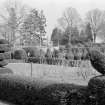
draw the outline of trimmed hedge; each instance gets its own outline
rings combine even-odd
[[[35,47],[24,47],[26,48],[22,48],[26,51],[28,57],[36,57],[40,56],[40,51]],[[28,56],[28,54],[29,54],[29,55]]]
[[[11,47],[11,46],[8,41],[4,39],[0,39],[0,52],[3,52],[1,53],[6,52],[10,51]]]
[[[40,61],[40,57],[44,57],[45,55],[44,51],[42,50],[37,49],[39,48],[33,47],[26,47],[24,48],[23,48],[26,52],[28,58],[27,62],[39,63]]]
[[[3,53],[4,55],[4,59],[11,59],[11,52],[7,52]]]
[[[92,100],[93,102],[94,100],[94,104],[97,105],[105,105],[105,76],[98,76],[91,78],[88,84],[89,92],[90,96]]]
[[[5,57],[4,53],[0,53],[0,61],[4,60],[5,58]]]
[[[45,99],[43,100],[47,100],[49,103],[49,105],[89,105],[88,102],[87,87],[88,86],[83,86],[71,84],[54,84],[50,85],[41,90],[41,92],[39,93],[43,94],[43,95]]]
[[[40,57],[28,57],[28,58],[27,62],[30,63],[31,62],[36,63],[40,63]]]
[[[17,105],[43,105],[45,102],[46,101],[46,104],[49,105],[49,102],[48,104],[46,99],[45,101],[43,95],[43,94],[40,93],[41,89],[48,85],[49,84],[51,83],[47,82],[37,79],[28,77],[27,77],[16,75],[12,75],[8,74],[10,75],[0,75],[0,100],[3,101],[11,103]],[[40,103],[42,104],[39,104]]]
[[[27,59],[27,55],[25,51],[26,50],[20,49],[19,50],[15,50],[13,55],[14,57],[14,59],[19,59],[17,60],[21,59],[22,60]]]
[[[8,63],[7,61],[3,60],[1,61],[0,62],[0,67],[6,66]]]
[[[0,100],[3,101],[11,103],[17,105],[89,105],[88,103],[87,86],[83,86],[71,84],[63,84],[57,83],[59,84],[50,83],[49,81],[45,81],[34,78],[27,77],[23,76],[15,75],[0,75]]]

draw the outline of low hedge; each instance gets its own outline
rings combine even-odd
[[[22,76],[16,75],[11,74],[13,75],[0,75],[0,100],[2,101],[11,103],[17,105],[89,105],[88,103],[87,86],[83,86],[71,84],[63,84],[61,83],[55,84],[48,81],[41,80],[34,78]]]
[[[43,97],[43,94],[39,93],[41,92],[39,91],[47,85],[49,84],[45,81],[40,80],[35,78],[33,78],[22,76],[10,74],[6,75],[6,74],[4,75],[0,75],[0,100],[6,102],[11,103],[17,105],[42,105],[46,102],[45,101]],[[47,105],[49,105],[48,102]],[[42,104],[39,104],[40,103]]]

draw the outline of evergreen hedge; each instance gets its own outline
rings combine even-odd
[[[17,59],[20,60],[18,59],[23,60],[27,59],[27,55],[25,51],[26,50],[20,49],[16,50],[15,50],[13,55],[14,59]]]

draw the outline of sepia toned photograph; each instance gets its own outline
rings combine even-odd
[[[0,105],[105,105],[105,1],[103,0],[0,0]]]

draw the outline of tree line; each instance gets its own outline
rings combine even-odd
[[[66,9],[65,8],[65,12],[64,10],[62,17],[58,19],[58,24],[59,26],[54,28],[52,31],[51,40],[52,41],[54,45],[63,45],[72,44],[76,44],[77,40],[81,40],[85,42],[90,42],[95,43],[96,41],[96,37],[98,36],[104,38],[105,33],[104,29],[105,31],[105,13],[104,9],[103,11],[98,9],[94,9],[87,12],[84,19],[81,18],[78,12],[75,8],[70,7]]]
[[[0,18],[2,21],[0,24],[0,34],[4,39],[8,41],[9,41],[13,46],[17,39],[21,40],[20,41],[20,44],[23,45],[25,44],[30,45],[38,44],[43,41],[43,36],[45,36],[46,30],[45,32],[46,22],[46,18],[43,12],[43,10],[40,10],[40,11],[35,8],[32,8],[25,5],[17,1],[7,1],[9,2],[5,2],[3,6],[3,10],[0,14]]]

